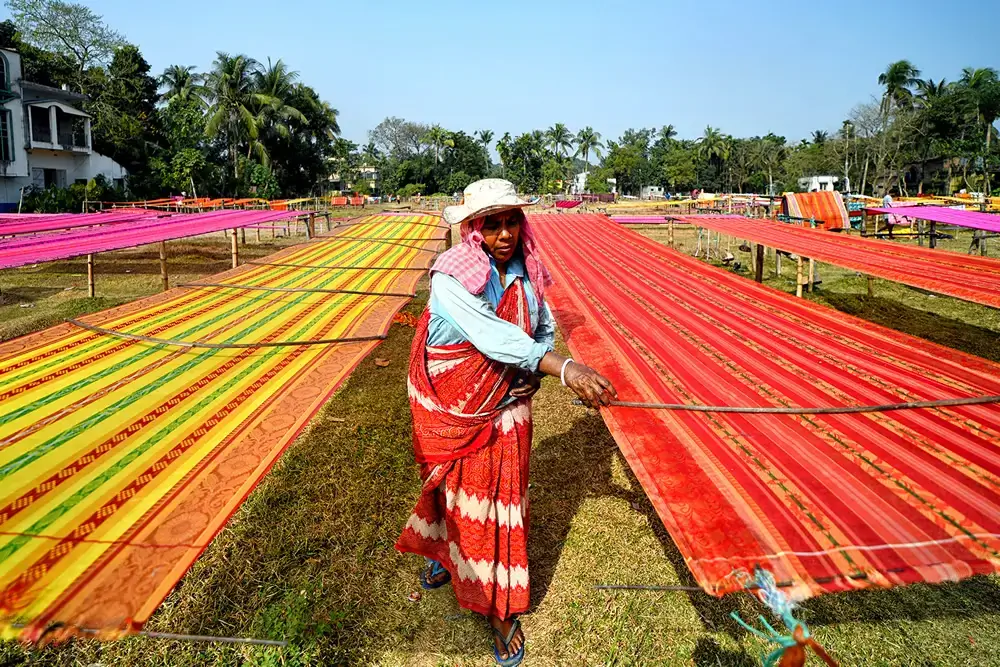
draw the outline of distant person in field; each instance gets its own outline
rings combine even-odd
[[[416,329],[411,354],[408,384],[413,422],[414,450],[423,481],[422,494],[395,547],[424,556],[428,563],[419,578],[424,589],[435,589],[451,582],[459,605],[486,616],[494,634],[494,658],[503,667],[519,665],[524,656],[524,638],[517,616],[529,608],[529,584],[527,549],[529,522],[527,496],[532,424],[531,400],[545,375],[557,377],[590,407],[608,405],[617,395],[610,382],[591,368],[554,353],[554,322],[544,296],[552,280],[539,258],[537,244],[513,184],[501,179],[482,179],[465,188],[463,204],[444,208],[444,220],[460,227],[462,242],[441,255],[431,269],[431,299]]]

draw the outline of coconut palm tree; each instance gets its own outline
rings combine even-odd
[[[473,134],[478,138],[479,142],[488,153],[491,145],[494,134],[495,133],[491,130],[486,129],[477,131]]]
[[[912,88],[918,85],[920,72],[909,60],[900,60],[889,65],[883,73],[879,75],[878,83],[886,88],[882,101],[882,111],[886,113],[892,104],[902,108],[907,106],[911,103],[912,93]]]
[[[575,140],[577,145],[576,155],[582,155],[587,165],[587,171],[590,171],[589,157],[592,151],[599,160],[602,156],[601,149],[605,146],[601,140],[601,134],[588,125],[577,133]]]
[[[950,86],[944,78],[937,82],[932,79],[920,80],[916,83],[916,102],[922,108],[927,108],[935,101],[943,97],[948,93]]]
[[[269,159],[265,147],[259,140],[261,127],[260,118],[253,112],[262,107],[276,104],[277,100],[255,88],[255,78],[261,67],[258,62],[242,54],[231,56],[224,52],[218,52],[213,67],[206,80],[206,85],[211,101],[207,112],[206,133],[209,137],[222,137],[234,169],[234,177],[239,177],[239,145],[246,143],[249,155],[255,153],[264,165]]]
[[[658,134],[659,138],[664,144],[668,144],[677,136],[677,132],[675,128],[672,124],[667,124],[669,125],[662,126]]]
[[[502,167],[502,173],[506,178],[506,168],[510,160],[513,140],[509,132],[506,132],[497,142],[497,147],[498,155],[500,159]]]
[[[545,132],[545,137],[547,144],[553,151],[560,159],[572,149],[573,136],[564,123],[557,123]]]
[[[826,131],[818,130],[812,132],[812,143],[816,145],[823,145],[828,138],[828,134]]]
[[[296,97],[296,89],[299,72],[289,70],[282,60],[273,63],[268,59],[267,67],[261,67],[252,74],[253,87],[256,91],[267,96],[269,103],[256,102],[259,127],[273,134],[286,139],[291,135],[290,124],[294,122],[305,123],[306,119],[302,111],[291,105],[290,101]]]
[[[975,109],[978,121],[984,124],[986,128],[986,152],[988,153],[990,149],[991,138],[994,131],[993,124],[1000,113],[1000,78],[996,69],[992,68],[964,68],[960,83],[970,95],[971,101]]]
[[[434,148],[435,163],[440,162],[441,150],[446,146],[453,146],[454,142],[450,138],[450,133],[439,125],[435,124],[427,131],[421,139],[422,142]]]
[[[964,68],[960,83],[969,96],[976,113],[977,120],[985,126],[985,154],[989,155],[992,136],[996,130],[993,125],[1000,113],[1000,78],[996,69],[992,68]],[[990,193],[989,172],[985,159],[983,160],[986,191]]]
[[[202,83],[204,79],[204,75],[194,72],[196,66],[187,66],[173,65],[166,68],[157,81],[161,89],[166,88],[160,98],[168,104],[176,99],[185,101],[193,100],[201,107],[207,106],[204,100],[206,90]]]
[[[729,155],[729,141],[727,136],[721,133],[718,129],[707,126],[702,137],[698,139],[698,150],[700,155],[710,160],[717,160],[720,165],[728,159]]]

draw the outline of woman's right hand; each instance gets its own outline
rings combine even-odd
[[[575,392],[580,399],[587,407],[596,408],[609,405],[613,400],[617,399],[617,392],[610,381],[595,370],[585,365],[575,362],[571,362],[565,367],[564,376],[566,385]]]

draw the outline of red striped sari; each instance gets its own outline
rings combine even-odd
[[[528,519],[527,492],[532,427],[530,398],[500,407],[517,377],[517,369],[487,358],[469,342],[433,347],[426,344],[430,313],[427,309],[419,321],[412,346],[408,385],[413,422],[414,451],[424,482],[420,498],[396,545],[397,550],[419,554],[440,562],[452,576],[452,585],[460,605],[475,612],[504,619],[527,610],[529,601],[527,546]],[[515,279],[498,303],[497,315],[532,334],[528,306],[521,279]]]

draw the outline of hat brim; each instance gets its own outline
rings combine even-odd
[[[518,199],[510,202],[499,203],[480,209],[473,209],[464,205],[459,205],[446,207],[442,212],[442,216],[446,223],[450,225],[455,225],[463,223],[476,218],[509,210],[522,208],[530,206],[537,202]]]

